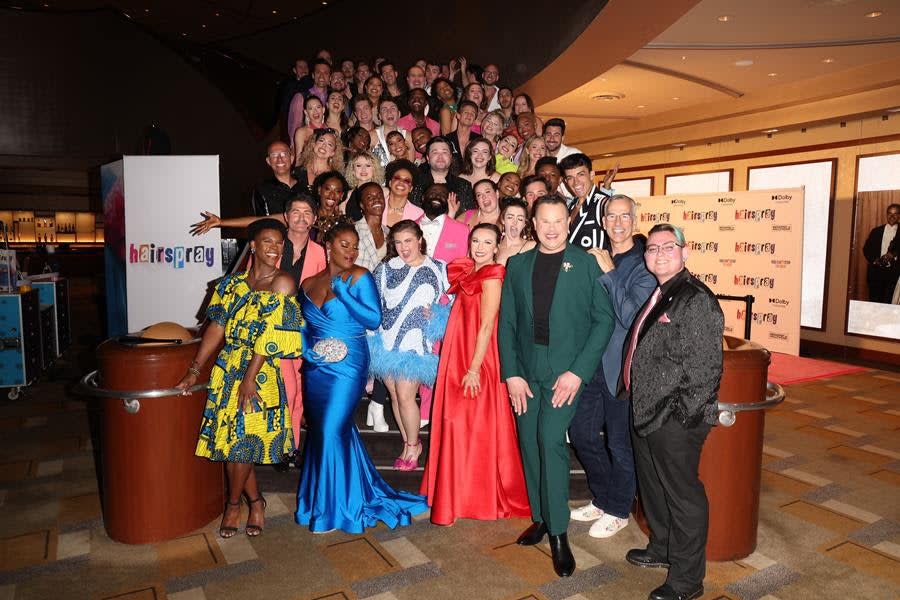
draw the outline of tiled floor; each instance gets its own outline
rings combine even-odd
[[[381,527],[353,536],[338,532],[316,536],[292,523],[293,494],[269,494],[267,531],[253,540],[242,534],[225,541],[216,536],[218,520],[177,540],[137,547],[111,541],[103,527],[91,433],[95,415],[86,402],[68,394],[62,384],[44,383],[31,388],[17,401],[0,404],[0,433],[4,439],[0,470],[0,600],[60,598],[174,599],[178,600],[278,598],[303,600],[367,598],[381,600],[458,599],[553,599],[642,598],[664,579],[662,571],[635,569],[622,560],[626,549],[643,545],[646,538],[634,522],[610,541],[589,538],[587,524],[572,522],[569,535],[579,567],[573,578],[559,579],[553,574],[547,546],[519,547],[512,542],[526,523],[522,520],[491,522],[461,521],[451,528],[432,526],[426,518],[398,531]],[[705,598],[780,599],[898,598],[900,588],[900,374],[870,371],[788,386],[789,401],[767,414],[757,550],[743,560],[708,564]]]

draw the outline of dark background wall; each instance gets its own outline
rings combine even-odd
[[[42,171],[50,183],[58,179],[57,169],[83,173],[86,186],[88,170],[125,154],[136,154],[146,127],[155,122],[169,134],[173,154],[219,154],[222,204],[230,212],[247,210],[247,191],[266,171],[263,140],[230,100],[200,72],[162,42],[111,11],[65,14],[42,14],[0,10],[0,192],[0,208],[82,209],[82,203],[66,202],[63,194],[48,202],[39,192]],[[66,186],[69,196],[79,196],[77,177],[72,176]]]
[[[348,58],[371,60],[378,56],[388,57],[401,67],[410,65],[420,58],[435,58],[447,63],[450,58],[461,55],[482,66],[491,61],[500,67],[502,82],[507,85],[517,86],[546,66],[574,41],[606,5],[607,0],[519,0],[509,3],[467,0],[437,2],[426,0],[395,0],[391,2],[351,0],[342,0],[300,21],[255,34],[221,42],[221,46],[226,46],[279,70],[289,69],[294,58],[308,56],[320,48],[332,49],[335,59]]]

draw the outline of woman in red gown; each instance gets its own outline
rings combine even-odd
[[[505,385],[501,380],[497,343],[497,324],[504,267],[495,263],[500,234],[496,225],[484,223],[473,228],[469,240],[469,257],[454,260],[448,265],[449,291],[455,298],[445,334],[435,387],[428,457],[420,493],[427,496],[433,524],[452,525],[458,517],[486,520],[514,517],[530,517],[530,511],[517,439],[516,427]]]

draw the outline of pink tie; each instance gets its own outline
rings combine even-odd
[[[646,307],[639,317],[637,324],[633,332],[624,364],[623,369],[623,377],[626,390],[630,390],[630,372],[633,355],[635,351],[640,332],[645,320],[655,305],[659,300],[661,296],[661,288],[657,287],[650,299]]]

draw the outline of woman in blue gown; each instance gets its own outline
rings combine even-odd
[[[304,458],[297,499],[296,521],[316,533],[339,529],[349,533],[359,533],[381,521],[391,528],[409,524],[413,516],[426,511],[428,507],[424,496],[392,489],[379,474],[368,455],[355,425],[353,416],[366,384],[369,360],[366,331],[377,329],[381,321],[380,301],[373,278],[367,270],[354,264],[358,255],[358,234],[352,225],[340,224],[331,229],[324,242],[329,255],[328,267],[302,283],[301,305],[305,320],[305,341],[313,351],[304,355],[303,374],[305,412],[307,424]]]

